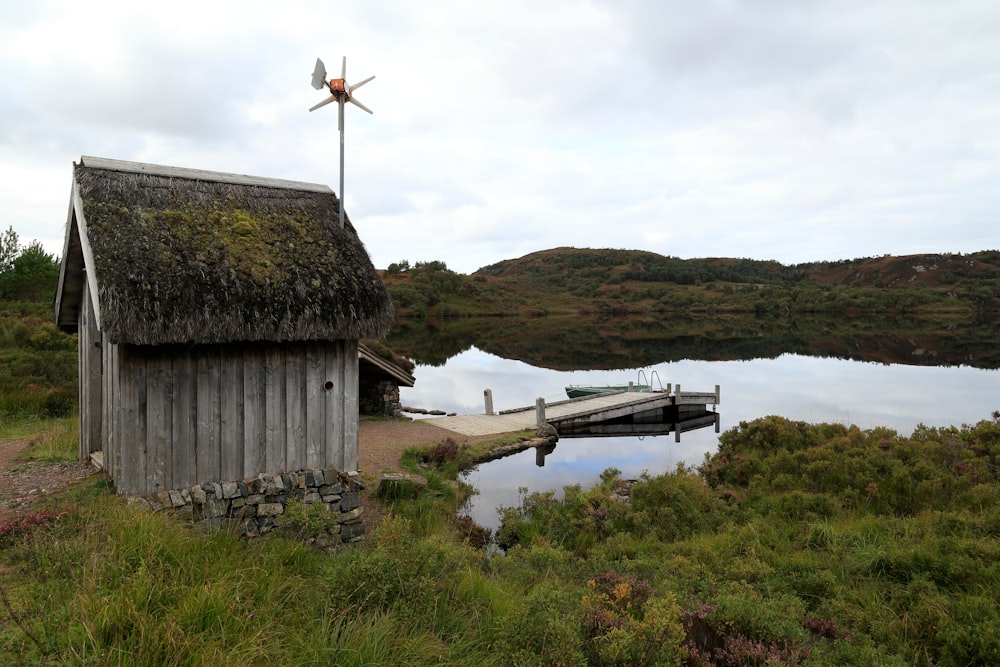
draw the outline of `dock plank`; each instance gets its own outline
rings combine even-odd
[[[546,421],[550,423],[607,419],[624,414],[660,407],[679,398],[674,395],[658,392],[616,392],[546,404],[545,409]],[[429,418],[426,423],[467,436],[495,435],[527,429],[535,429],[537,420],[535,406],[506,411],[492,415],[483,414]],[[718,394],[690,392],[691,396],[704,403],[714,403]],[[684,392],[679,402],[688,403],[689,392]]]

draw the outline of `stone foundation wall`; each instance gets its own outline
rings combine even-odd
[[[332,468],[318,470],[303,470],[291,473],[262,474],[255,478],[230,482],[214,482],[183,489],[164,491],[146,498],[132,499],[156,511],[168,511],[182,519],[211,526],[236,528],[247,537],[259,536],[274,530],[295,528],[295,517],[287,510],[290,501],[295,500],[304,508],[320,503],[325,509],[309,508],[309,515],[315,516],[314,512],[329,512],[329,520],[322,520],[323,533],[311,537],[319,546],[358,541],[364,533],[359,493],[364,487],[357,478]]]
[[[400,388],[392,382],[381,381],[375,383],[359,385],[359,412],[364,415],[387,417],[401,417]]]

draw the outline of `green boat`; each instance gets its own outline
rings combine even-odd
[[[635,385],[613,386],[570,385],[565,388],[566,393],[569,398],[579,398],[612,392],[650,392],[652,388],[648,385]]]

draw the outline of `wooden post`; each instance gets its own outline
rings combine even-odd
[[[634,391],[633,386],[633,382],[630,380],[628,383],[628,387],[627,391],[630,392]]]
[[[492,390],[488,388],[484,390],[485,408],[485,415],[492,415],[494,414]]]
[[[552,453],[556,447],[555,443],[550,443],[546,444],[542,444],[536,447],[535,446],[536,458],[536,467],[544,467],[546,456]]]
[[[716,384],[718,385],[715,385],[715,405],[717,405],[721,403],[720,389],[720,385]]]
[[[546,423],[545,412],[545,399],[540,397],[536,399],[536,427],[540,427]]]

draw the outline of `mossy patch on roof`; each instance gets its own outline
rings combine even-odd
[[[342,230],[338,222],[338,201],[333,193],[205,181],[77,166],[75,175],[83,203],[88,239],[93,253],[102,313],[102,329],[113,341],[141,344],[251,340],[327,340],[340,338],[381,337],[392,323],[392,303],[349,219]]]

